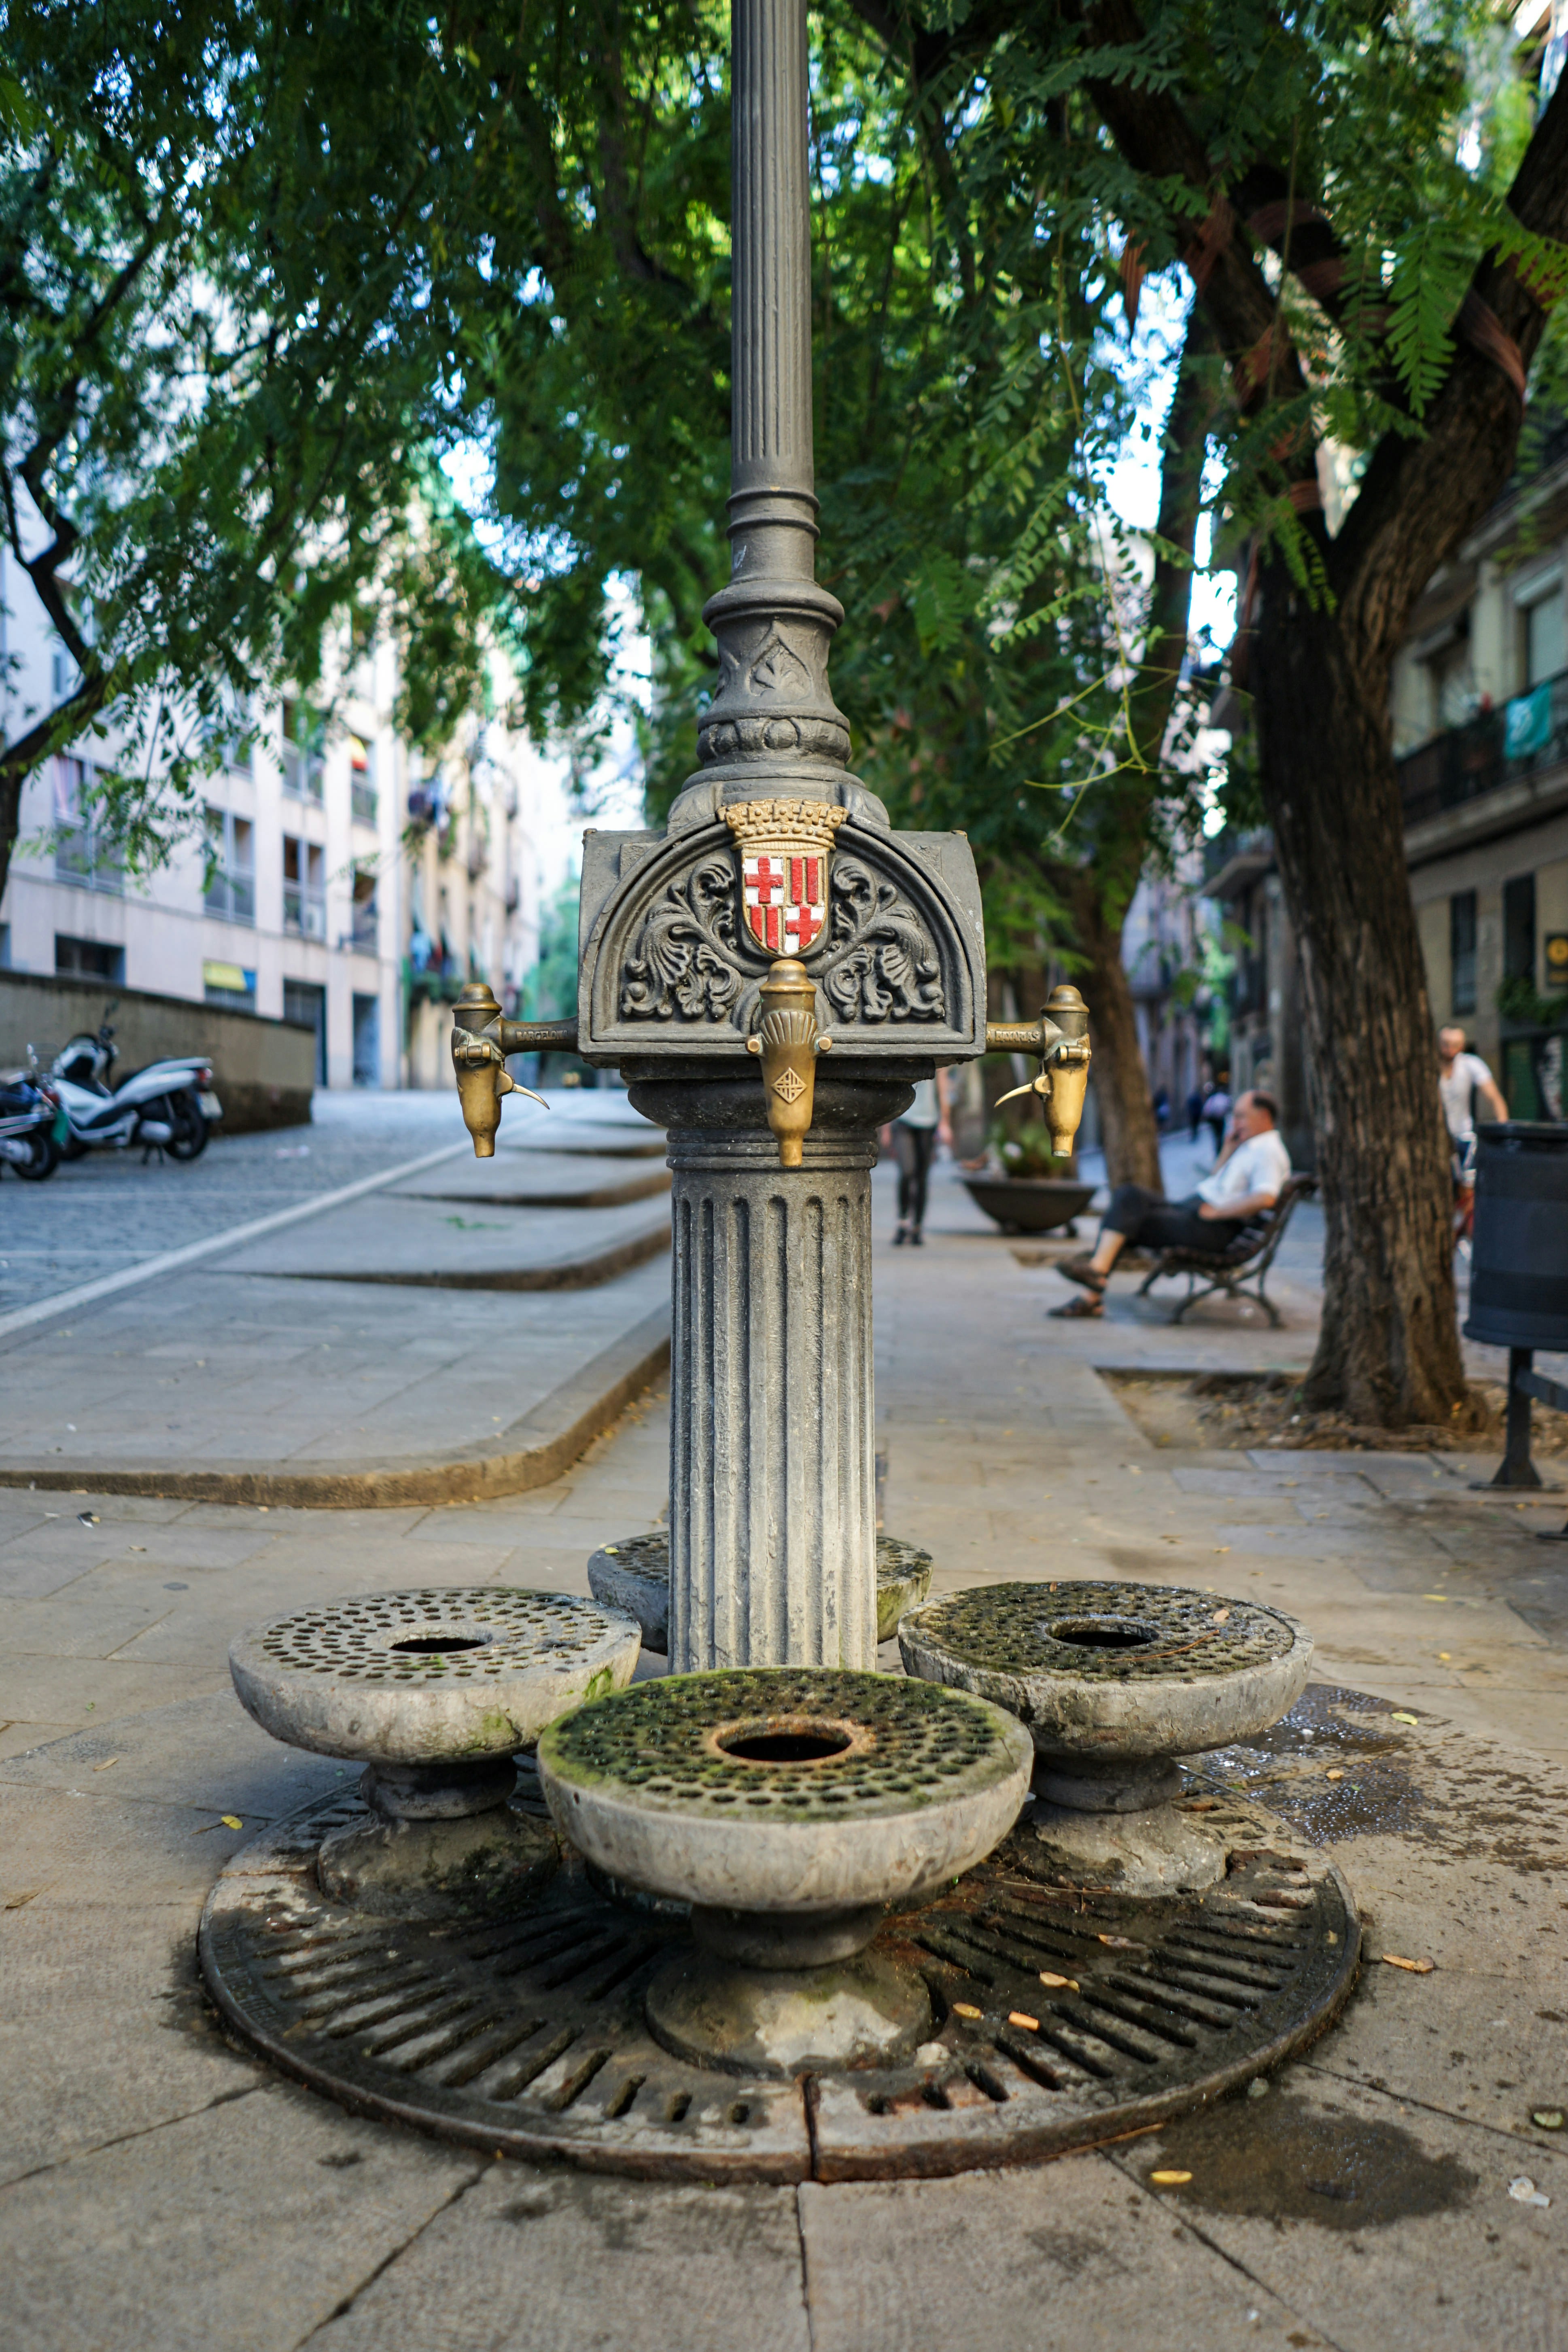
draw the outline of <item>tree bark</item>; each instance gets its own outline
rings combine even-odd
[[[1108,1181],[1113,1186],[1131,1181],[1163,1195],[1158,1129],[1138,1033],[1135,1006],[1122,956],[1122,921],[1107,917],[1100,879],[1092,867],[1077,870],[1070,894],[1074,941],[1086,961],[1077,977],[1089,1011],[1093,1083],[1100,1112]]]
[[[1316,1073],[1316,1144],[1326,1223],[1323,1316],[1303,1402],[1370,1426],[1447,1423],[1466,1387],[1457,1325],[1449,1154],[1436,1099],[1435,1036],[1404,850],[1401,801],[1389,739],[1387,683],[1368,692],[1363,667],[1351,659],[1337,615],[1309,608],[1279,563],[1267,572],[1250,663],[1264,796],[1300,954],[1308,1046]]]
[[[1502,489],[1517,447],[1524,377],[1546,314],[1524,271],[1485,256],[1458,320],[1454,360],[1418,431],[1388,429],[1373,449],[1342,531],[1331,541],[1318,507],[1311,438],[1299,430],[1275,449],[1302,529],[1312,540],[1330,593],[1312,602],[1299,592],[1275,546],[1265,556],[1232,664],[1255,698],[1263,793],[1300,952],[1327,1227],[1324,1313],[1306,1398],[1366,1423],[1446,1422],[1465,1390],[1454,1307],[1448,1155],[1436,1097],[1435,1043],[1408,879],[1387,709],[1391,665],[1424,586]],[[1215,185],[1205,145],[1171,85],[1132,74],[1092,86],[1096,105],[1121,153],[1139,172],[1190,187],[1192,242],[1184,254],[1245,414],[1255,416],[1274,399],[1304,404],[1306,380],[1250,239],[1279,245],[1289,206],[1277,202],[1282,173],[1251,172],[1227,196]],[[1517,218],[1544,238],[1568,237],[1568,79],[1543,110],[1508,196]],[[1331,318],[1338,242],[1321,214],[1289,265],[1312,273]],[[1092,0],[1086,17],[1097,41],[1135,47],[1145,36],[1134,0]]]

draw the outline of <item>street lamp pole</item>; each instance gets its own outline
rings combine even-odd
[[[984,919],[973,858],[962,833],[895,832],[883,803],[849,772],[850,731],[828,688],[829,651],[843,609],[815,580],[806,0],[732,0],[733,259],[731,579],[704,609],[719,647],[719,686],[698,727],[699,768],[675,800],[664,835],[590,832],[584,836],[578,1018],[550,1032],[509,1022],[481,982],[456,1005],[453,1051],[465,1116],[481,1156],[493,1150],[507,1053],[571,1041],[592,1064],[621,1069],[635,1105],[668,1131],[673,1218],[668,1654],[672,1670],[790,1665],[872,1667],[877,1653],[869,1185],[880,1128],[909,1105],[912,1083],[986,1051]],[[994,1034],[997,1048],[1039,1051],[1053,1132],[1068,1150],[1087,1080],[1087,1013],[1068,989],[1039,1017]]]

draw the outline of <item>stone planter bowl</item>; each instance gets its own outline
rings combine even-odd
[[[1091,1184],[1062,1179],[1016,1178],[990,1175],[966,1175],[962,1179],[976,1205],[1005,1232],[1046,1232],[1068,1223],[1087,1210],[1096,1187]]]

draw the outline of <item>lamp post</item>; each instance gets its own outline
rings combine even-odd
[[[732,0],[733,217],[731,578],[704,608],[719,648],[719,687],[698,728],[699,769],[674,803],[665,835],[588,833],[584,844],[578,1020],[549,1029],[505,1022],[487,988],[468,988],[455,1011],[454,1058],[477,1150],[492,1150],[506,1052],[570,1041],[592,1063],[620,1067],[637,1106],[668,1129],[673,1220],[669,1659],[672,1669],[796,1664],[870,1667],[876,1659],[870,1192],[879,1129],[908,1105],[912,1082],[986,1051],[983,909],[973,857],[963,835],[894,832],[883,803],[849,772],[850,731],[828,688],[829,648],[844,611],[815,578],[817,502],[813,492],[805,0]],[[1069,988],[1034,1023],[1012,1024],[993,1044],[1038,1053],[1058,1150],[1070,1149],[1088,1076],[1087,1013]]]

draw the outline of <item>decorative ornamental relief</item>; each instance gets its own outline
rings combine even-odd
[[[621,976],[621,1018],[702,1024],[728,1021],[742,1026],[769,951],[803,953],[803,940],[816,943],[803,960],[841,1028],[946,1022],[947,1003],[938,948],[922,917],[894,883],[860,859],[829,852],[840,816],[816,804],[752,802],[724,812],[737,835],[738,860],[711,856],[668,887],[644,918]],[[826,879],[826,921],[819,894],[823,869]]]

